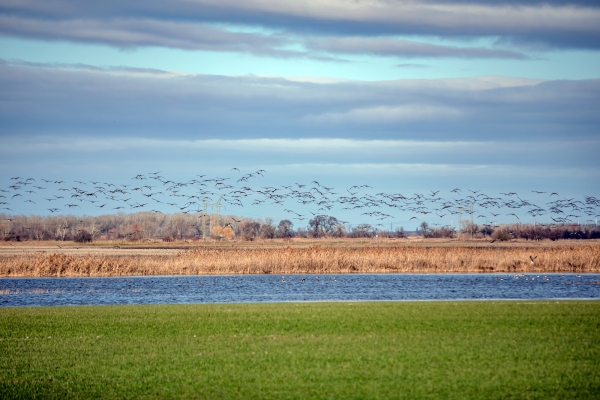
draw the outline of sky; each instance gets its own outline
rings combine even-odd
[[[600,6],[596,1],[442,0],[409,1],[281,0],[106,1],[93,3],[68,0],[0,0],[0,186],[8,190],[12,177],[129,184],[135,176],[157,171],[174,182],[185,182],[200,175],[238,179],[238,175],[265,169],[266,173],[253,182],[256,188],[319,182],[343,192],[355,185],[370,185],[373,193],[402,193],[408,196],[439,190],[445,199],[452,199],[454,189],[481,191],[491,196],[516,191],[522,198],[544,204],[552,191],[566,199],[597,195],[600,181]],[[249,217],[282,219],[288,217],[284,204],[228,205],[221,212]],[[42,202],[11,202],[7,213],[45,215],[52,213]],[[328,213],[351,223],[374,222],[357,211],[334,209]],[[384,224],[414,228],[413,214],[397,211]],[[62,212],[97,215],[108,211],[89,204]],[[506,211],[496,222],[512,222]],[[318,212],[309,206],[299,207],[299,212]],[[521,215],[522,221],[534,221],[531,216]],[[443,223],[455,223],[450,215]]]

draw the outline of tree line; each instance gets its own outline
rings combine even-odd
[[[386,230],[367,224],[350,225],[328,215],[315,215],[306,226],[296,228],[291,220],[285,218],[277,223],[271,218],[258,219],[212,214],[193,215],[187,214],[166,214],[149,212],[127,214],[123,213],[94,216],[11,216],[0,214],[0,232],[4,241],[47,240],[90,242],[96,240],[127,240],[138,241],[145,240],[182,241],[210,239],[211,240],[236,240],[252,241],[257,239],[328,238],[401,238],[415,234],[428,238],[465,238],[499,240],[524,239],[528,240],[589,239],[600,239],[600,231],[596,225],[546,225],[516,224],[497,226],[472,224],[464,220],[460,231],[452,227],[433,227],[423,221],[416,232],[407,232],[402,227]]]
[[[420,235],[426,238],[453,238],[459,236],[461,238],[484,239],[489,239],[493,241],[508,241],[514,239],[537,240],[582,239],[600,239],[600,230],[597,225],[589,224],[585,225],[573,224],[550,225],[544,224],[530,224],[480,225],[466,221],[462,221],[460,232],[453,228],[449,227],[430,227],[427,222],[422,222],[417,232]]]

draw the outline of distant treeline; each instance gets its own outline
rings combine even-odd
[[[473,238],[503,241],[514,239],[541,240],[576,239],[600,239],[600,229],[594,225],[548,225],[514,224],[497,226],[472,224],[463,222],[460,232],[451,227],[430,227],[427,222],[422,222],[417,232],[407,232],[401,227],[391,230],[380,229],[369,224],[351,225],[329,215],[317,215],[310,219],[307,226],[295,228],[292,221],[285,219],[276,223],[272,218],[257,219],[211,214],[192,215],[188,214],[164,214],[152,212],[143,212],[131,214],[116,214],[96,216],[11,216],[1,213],[0,232],[4,241],[49,240],[88,242],[96,240],[126,240],[137,241],[149,239],[169,241],[210,239],[215,240],[229,240],[233,239],[251,241],[256,239],[317,238],[327,237],[336,238],[402,238],[416,233],[427,238]]]
[[[472,224],[468,222],[462,224],[462,229],[458,232],[452,228],[447,227],[435,228],[430,228],[425,221],[417,232],[427,238],[453,238],[459,236],[460,232],[460,238],[469,238],[478,239],[487,238],[496,241],[508,241],[514,239],[536,240],[583,239],[600,239],[600,229],[595,225],[581,225],[575,224],[553,225],[523,224],[491,225],[482,225]]]

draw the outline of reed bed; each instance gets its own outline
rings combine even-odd
[[[23,254],[5,258],[0,261],[0,277],[53,277],[158,275],[262,274],[329,274],[362,273],[561,273],[600,272],[600,245],[589,246],[545,248],[482,248],[448,247],[346,248],[318,247],[304,248],[197,249],[180,251],[174,255],[120,256],[91,254],[80,256],[50,253]],[[532,264],[530,256],[535,258]]]

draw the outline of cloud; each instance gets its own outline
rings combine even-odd
[[[383,106],[355,108],[341,112],[319,112],[315,114],[306,116],[304,119],[312,124],[337,125],[347,125],[352,123],[356,123],[364,125],[378,123],[392,123],[405,121],[424,120],[424,119],[442,121],[461,116],[463,112],[458,108],[446,105],[422,105],[406,104],[399,106]]]
[[[23,141],[17,136],[5,136],[4,140],[7,145],[0,152],[4,153],[61,152],[92,153],[108,151],[141,151],[151,149],[178,151],[188,150],[194,152],[201,150],[220,152],[248,152],[265,155],[270,154],[299,155],[303,157],[310,153],[334,156],[358,156],[365,153],[378,156],[393,155],[437,155],[441,154],[462,155],[481,153],[487,157],[495,153],[526,155],[530,154],[533,147],[543,153],[582,154],[591,148],[596,149],[600,148],[600,139],[592,138],[585,140],[570,140],[560,139],[543,142],[511,141],[465,141],[447,140],[443,141],[413,140],[380,140],[333,138],[302,138],[298,139],[278,138],[228,139],[173,139],[130,137],[123,137],[116,140],[112,137],[96,137],[83,135],[78,137],[36,136],[35,140]]]
[[[265,56],[284,58],[312,58],[327,61],[344,61],[323,55],[312,55],[304,51],[282,49],[293,42],[280,35],[269,35],[230,31],[205,24],[139,19],[89,20],[85,19],[53,21],[0,15],[0,32],[13,36],[46,40],[64,40],[80,42],[106,44],[123,49],[133,49],[140,47],[156,46],[194,50],[229,52],[242,52]]]
[[[498,49],[491,49],[480,47],[463,47],[431,44],[391,38],[337,37],[331,37],[308,42],[308,47],[315,50],[325,51],[331,53],[356,54],[367,54],[381,56],[392,56],[404,58],[429,58],[448,57],[470,59],[476,58],[481,59],[496,58],[521,60],[531,58],[523,53],[515,51]]]
[[[156,46],[217,51],[232,51],[279,57],[299,57],[298,51],[282,48],[290,44],[302,44],[302,38],[309,36],[313,39],[336,37],[362,38],[405,35],[418,35],[439,38],[474,39],[483,37],[497,39],[497,43],[526,49],[543,50],[558,48],[600,49],[600,9],[596,1],[573,1],[566,5],[558,1],[507,1],[492,3],[486,0],[458,1],[397,1],[375,0],[358,2],[345,0],[274,0],[266,2],[261,0],[202,0],[173,2],[164,0],[130,1],[126,2],[111,0],[91,4],[68,0],[14,2],[10,0],[0,0],[0,34],[44,40],[68,40],[108,44],[116,47]],[[500,57],[519,58],[520,51],[497,48],[466,48],[463,57]],[[227,27],[256,27],[279,34],[268,34],[241,32],[223,28]],[[407,47],[407,43],[383,46],[384,53],[394,46]],[[346,43],[343,48],[365,47]]]
[[[146,163],[150,160],[161,160],[164,164],[176,162],[193,165],[200,154],[205,165],[243,165],[251,161],[262,165],[279,166],[283,164],[306,164],[324,163],[344,165],[366,165],[371,169],[389,165],[407,165],[426,164],[430,166],[451,165],[460,165],[477,169],[515,166],[556,169],[587,168],[596,175],[600,166],[594,161],[600,148],[600,141],[596,139],[574,140],[556,139],[545,141],[519,141],[515,140],[475,141],[442,140],[438,141],[416,140],[388,140],[313,138],[290,139],[280,138],[233,139],[177,139],[138,137],[121,137],[80,135],[75,137],[45,136],[35,136],[24,142],[20,136],[3,136],[3,146],[0,150],[3,159],[2,163],[8,166],[26,156],[52,163],[68,160],[78,165],[87,164],[96,160],[126,160],[130,163]]]
[[[0,105],[0,136],[17,134],[27,137],[43,135],[96,135],[156,138],[168,135],[174,139],[299,138],[307,137],[475,141],[579,137],[596,137],[600,118],[596,109],[600,99],[600,80],[570,81],[546,81],[492,76],[456,79],[402,80],[376,82],[354,81],[315,81],[274,77],[201,75],[176,73],[143,73],[139,71],[107,67],[103,69],[51,68],[52,64],[26,66],[5,61],[0,67]]]
[[[173,75],[172,73],[163,70],[151,68],[143,68],[123,66],[98,66],[80,63],[63,63],[55,62],[49,63],[33,62],[22,60],[9,60],[9,61],[0,59],[0,65],[4,65],[19,66],[35,68],[59,69],[72,70],[80,70],[101,72],[110,73],[117,73],[122,72],[130,75],[135,74],[168,75]]]

